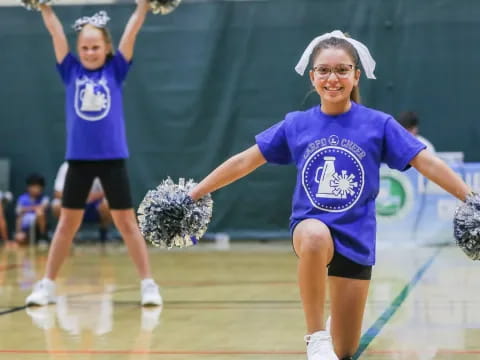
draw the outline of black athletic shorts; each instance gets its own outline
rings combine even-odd
[[[128,176],[126,168],[126,163],[124,159],[117,159],[115,160],[103,160],[95,161],[73,160],[68,161],[69,165],[65,180],[62,201],[62,207],[73,209],[84,209],[86,201],[95,177],[99,178],[109,204],[109,208],[114,210],[129,209],[133,207]]]
[[[328,266],[328,276],[334,276],[348,278],[364,280],[371,280],[372,266],[365,265],[359,264],[349,259],[335,251],[334,255],[332,260]]]

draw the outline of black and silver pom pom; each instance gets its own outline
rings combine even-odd
[[[465,252],[467,256],[473,260],[480,260],[480,194],[471,193],[467,198],[465,202],[457,207],[454,218],[454,235],[458,246]]]
[[[159,14],[164,15],[168,14],[175,10],[179,5],[181,2],[181,0],[149,0],[149,3],[153,13],[155,14]]]
[[[195,245],[206,231],[212,215],[213,202],[209,194],[194,202],[188,195],[189,191],[197,184],[190,180],[180,179],[177,185],[169,178],[161,183],[156,189],[148,191],[145,197],[141,203],[138,210],[138,217],[140,229],[146,240],[155,246],[170,248],[175,247],[184,247]]]
[[[21,0],[21,4],[28,10],[40,10],[40,5],[45,4],[45,5],[49,5],[53,3],[53,0]]]

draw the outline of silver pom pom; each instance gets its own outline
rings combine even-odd
[[[212,215],[213,202],[209,194],[194,202],[188,195],[189,191],[196,185],[191,179],[186,182],[183,178],[179,179],[179,183],[175,184],[169,177],[161,183],[156,189],[148,191],[145,197],[141,203],[138,210],[138,217],[140,229],[146,240],[155,246],[170,248],[175,247],[186,247],[196,244],[206,231]]]
[[[181,2],[181,0],[149,0],[150,6],[154,14],[158,14],[165,15],[170,13],[176,9],[179,5]]]
[[[454,218],[454,234],[457,244],[466,254],[469,257],[473,260],[480,260],[480,194],[473,193],[468,195],[465,202],[457,207]]]
[[[8,191],[4,192],[0,191],[0,202],[4,202],[7,203],[12,201],[13,200],[13,196],[11,192]]]
[[[49,5],[53,3],[53,0],[21,0],[21,4],[28,10],[35,10],[39,11],[40,9],[40,5],[45,4],[45,5]]]

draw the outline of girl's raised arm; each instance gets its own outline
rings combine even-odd
[[[127,24],[124,32],[120,41],[119,49],[127,61],[132,60],[136,38],[145,20],[147,14],[150,8],[147,0],[137,0],[137,6],[134,12],[131,16]]]
[[[68,42],[61,23],[51,7],[48,5],[40,5],[41,14],[45,25],[51,36],[53,41],[54,49],[55,54],[57,63],[61,64],[69,51],[69,47]]]

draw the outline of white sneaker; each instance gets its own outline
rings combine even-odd
[[[55,293],[56,287],[55,283],[51,280],[47,278],[44,278],[36,283],[33,288],[32,293],[27,297],[25,302],[27,306],[43,306],[49,304],[56,303],[56,298]]]
[[[55,306],[48,307],[50,306],[46,306],[44,307],[30,307],[26,308],[26,313],[31,317],[32,321],[35,325],[41,329],[46,330],[50,329],[55,327]]]
[[[162,298],[159,292],[159,288],[153,279],[143,279],[141,282],[141,306],[159,306],[163,304]]]
[[[306,335],[304,338],[307,343],[307,360],[339,360],[335,353],[333,349],[332,339],[330,335],[327,331],[318,331],[310,335]]]

